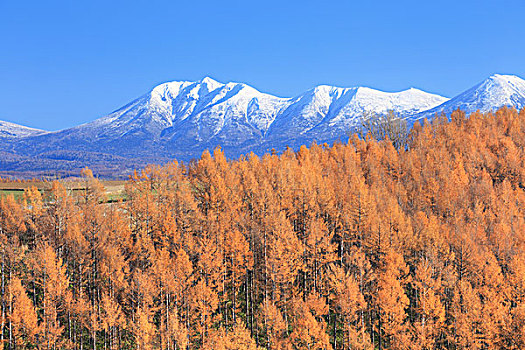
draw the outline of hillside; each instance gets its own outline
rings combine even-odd
[[[0,120],[0,141],[6,141],[9,139],[13,139],[31,136],[39,135],[45,133],[45,131],[24,126],[9,122]]]

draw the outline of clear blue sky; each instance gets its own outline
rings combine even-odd
[[[389,91],[401,90],[412,86],[451,97],[494,73],[511,73],[525,78],[525,0],[431,1],[386,0],[366,1],[278,1],[270,0],[248,1],[155,1],[98,1],[64,1],[0,0],[0,119],[54,131],[89,121],[105,115],[146,92],[159,83],[172,80],[197,80],[208,75],[220,81],[243,81],[262,91],[282,96],[292,96],[319,84],[330,84],[344,87],[362,85]]]

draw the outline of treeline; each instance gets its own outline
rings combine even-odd
[[[24,179],[5,177],[1,177],[0,175],[0,183],[36,183],[44,181],[42,180],[34,177],[30,179]]]
[[[27,189],[21,203],[10,197],[0,199],[1,281],[1,339],[5,349],[460,349],[525,349],[525,112],[504,108],[493,114],[474,113],[467,119],[462,111],[455,111],[450,122],[442,118],[412,128],[407,146],[396,150],[391,141],[353,138],[346,144],[303,147],[296,153],[289,149],[281,155],[250,156],[229,162],[219,149],[186,166],[174,162],[162,167],[149,167],[126,183],[126,202],[103,204],[104,190],[88,169],[83,173],[88,189],[73,196],[56,181],[48,199],[35,189]]]

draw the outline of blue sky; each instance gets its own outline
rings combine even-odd
[[[306,0],[216,1],[133,1],[64,1],[0,0],[0,119],[49,130],[55,130],[90,121],[105,115],[146,92],[159,83],[172,80],[197,80],[207,75],[221,81],[243,81],[262,91],[282,96],[293,96],[320,83],[347,87],[361,85],[392,91],[415,87],[449,96],[459,93],[494,73],[508,73],[525,77],[525,0],[434,1],[310,1]]]

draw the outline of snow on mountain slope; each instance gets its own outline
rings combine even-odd
[[[141,164],[167,161],[174,158],[186,161],[200,156],[203,150],[221,146],[229,158],[253,151],[260,154],[272,149],[283,150],[285,146],[297,147],[315,141],[323,143],[345,138],[367,113],[384,114],[390,110],[411,122],[421,118],[431,118],[442,111],[449,113],[458,107],[469,113],[478,110],[483,112],[504,106],[525,107],[525,81],[516,76],[494,75],[451,100],[413,88],[399,92],[384,92],[365,87],[342,88],[324,85],[318,86],[292,98],[283,98],[260,92],[246,84],[238,83],[221,83],[207,77],[198,81],[176,81],[158,85],[149,92],[105,117],[76,127],[55,132],[45,132],[0,121],[0,152],[6,152],[13,155],[9,168],[25,167],[31,169],[40,164],[57,169],[83,165],[105,169],[129,169]]]
[[[20,153],[41,154],[52,154],[56,149],[103,153],[132,158],[137,157],[147,158],[152,160],[175,158],[186,160],[199,157],[204,149],[211,149],[220,145],[232,157],[251,151],[260,153],[270,147],[281,149],[288,144],[308,143],[312,141],[326,142],[345,137],[351,127],[356,125],[362,116],[368,111],[378,114],[386,113],[390,109],[403,116],[436,106],[444,102],[446,98],[414,89],[393,93],[388,93],[362,87],[344,88],[322,85],[293,98],[282,98],[261,92],[243,83],[221,83],[207,77],[198,81],[175,81],[158,85],[149,92],[105,117],[76,127],[35,137],[14,146]]]
[[[494,74],[482,82],[444,103],[436,107],[410,117],[410,120],[417,120],[425,118],[430,119],[437,114],[444,113],[448,116],[453,111],[459,108],[467,114],[478,111],[483,112],[493,111],[504,106],[513,107],[520,109],[525,107],[525,80],[513,75],[506,75]]]
[[[429,93],[413,88],[403,91],[395,93],[388,93],[363,87],[357,89],[356,99],[342,110],[339,117],[349,114],[358,114],[367,111],[373,111],[377,114],[384,114],[391,110],[400,115],[404,116],[426,110],[450,100],[442,96]]]
[[[294,99],[288,108],[277,118],[270,128],[265,141],[266,149],[285,144],[295,146],[313,141],[322,142],[328,142],[345,138],[350,131],[359,124],[362,117],[369,113],[380,115],[385,114],[390,110],[403,117],[434,107],[448,100],[447,98],[412,88],[404,91],[391,93],[380,91],[365,87],[347,88],[341,88],[323,85],[317,87]]]
[[[155,140],[170,138],[189,138],[196,142],[205,142],[214,137],[223,137],[231,136],[242,137],[242,135],[233,135],[238,129],[242,129],[247,136],[263,134],[275,118],[279,110],[286,105],[288,100],[260,92],[249,86],[239,83],[232,83],[222,84],[210,78],[205,78],[197,82],[171,82],[162,84],[156,87],[149,93],[105,117],[73,129],[75,132],[88,133],[97,139],[119,138],[139,133],[148,135]]]
[[[260,92],[250,86],[240,83],[221,83],[207,77],[197,82],[171,82],[159,85],[147,94],[103,118],[67,131],[67,138],[89,138],[93,140],[112,143],[114,148],[127,141],[140,144],[143,149],[152,143],[159,143],[167,157],[182,150],[196,155],[204,149],[220,145],[224,148],[236,148],[240,152],[257,149],[257,145],[272,143],[279,146],[308,134],[304,142],[316,139],[321,142],[345,136],[351,126],[355,125],[367,111],[379,114],[392,110],[403,116],[437,106],[447,100],[443,97],[412,89],[396,93],[388,93],[362,87],[352,88],[342,88],[324,85],[316,87],[294,98],[282,98]],[[129,147],[123,151],[133,151]]]
[[[15,138],[33,136],[45,133],[45,131],[28,127],[5,121],[0,121],[0,138]]]

